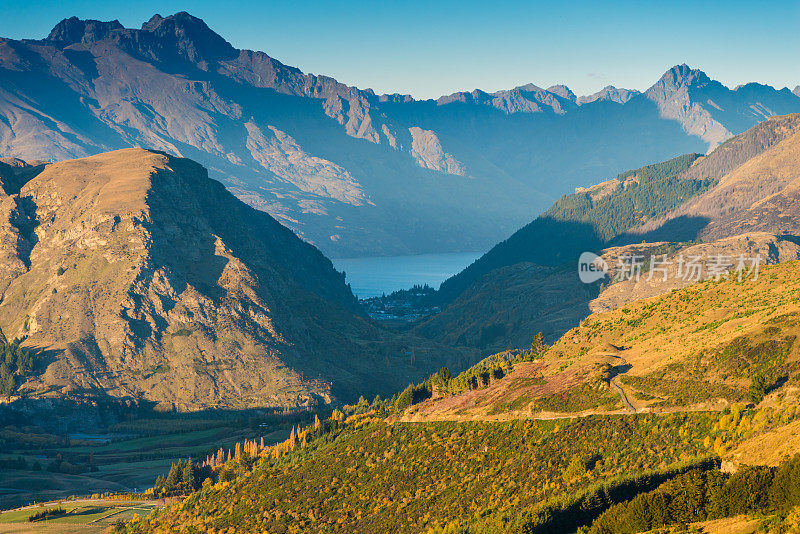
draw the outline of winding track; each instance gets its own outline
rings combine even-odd
[[[619,395],[627,411],[631,413],[636,413],[637,411],[635,407],[631,404],[626,395],[624,391],[619,385],[616,381],[616,377],[609,381],[609,383],[615,390]]]
[[[623,373],[619,373],[610,379],[609,383],[619,395],[627,411],[631,413],[637,413],[637,409],[631,404],[626,394],[622,388],[617,382],[617,376]],[[614,367],[619,367],[628,365],[628,361],[620,356],[613,355],[621,361],[620,365]]]

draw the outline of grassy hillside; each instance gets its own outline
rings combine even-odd
[[[612,311],[592,314],[558,340],[541,356],[530,362],[521,362],[501,379],[491,381],[484,388],[428,400],[417,406],[409,417],[416,419],[463,419],[495,417],[534,417],[550,411],[556,412],[615,409],[607,401],[605,385],[612,377],[636,409],[655,411],[702,408],[718,409],[736,402],[758,402],[765,393],[781,385],[800,386],[800,346],[796,342],[800,329],[800,262],[793,261],[762,268],[757,278],[709,280],[660,296],[631,303]],[[552,409],[557,398],[568,407],[573,397],[581,398],[580,410]]]
[[[415,325],[414,333],[452,345],[477,347],[485,354],[529,345],[538,331],[544,332],[551,342],[590,313],[589,304],[597,295],[599,289],[596,285],[582,284],[577,277],[574,266],[541,266],[530,263],[520,263],[512,266],[497,269],[466,290],[449,306],[437,314]]]
[[[711,174],[719,178],[718,185],[695,197],[664,217],[654,219],[631,231],[625,239],[637,242],[643,240],[689,240],[700,239],[708,241],[756,231],[797,235],[800,231],[800,210],[798,206],[797,191],[800,180],[800,113],[786,116],[771,118],[718,148],[686,176],[702,177]]]
[[[772,234],[771,240],[784,241],[784,234],[800,234],[800,210],[797,191],[800,114],[772,118],[721,145],[705,158],[689,155],[624,173],[608,181],[563,197],[544,214],[443,284],[437,298],[450,304],[439,313],[423,321],[415,331],[430,338],[492,351],[503,350],[529,343],[535,331],[542,331],[553,340],[597,307],[592,302],[602,288],[582,285],[574,274],[575,262],[580,252],[649,242],[655,248],[662,242],[671,242],[669,252],[680,253],[688,246],[702,246],[704,252],[755,255],[755,247],[766,258],[792,259],[792,255],[776,249],[760,237],[758,247],[750,243],[752,234]],[[615,285],[612,295],[600,295],[604,305],[617,305],[672,289],[664,284],[624,284]],[[563,273],[551,268],[563,264]],[[739,236],[748,238],[722,242]]]

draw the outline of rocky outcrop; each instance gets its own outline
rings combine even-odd
[[[107,22],[89,19],[87,20],[82,20],[75,17],[70,17],[59,22],[51,31],[46,40],[46,41],[59,46],[67,46],[80,43],[92,43],[108,38],[113,31],[118,30],[123,30],[124,28],[118,20]]]
[[[733,135],[728,129],[713,118],[708,110],[694,100],[692,92],[701,91],[710,84],[722,85],[717,82],[713,82],[702,71],[691,69],[684,64],[668,70],[657,83],[645,92],[645,96],[656,104],[662,116],[679,122],[688,134],[698,136],[711,146],[715,147]]]
[[[363,190],[363,186],[345,169],[330,161],[305,153],[295,139],[271,125],[265,132],[256,124],[248,121],[245,125],[248,132],[247,146],[253,158],[278,178],[292,184],[302,191],[335,199],[354,206],[362,206],[369,201]]]
[[[450,154],[445,152],[438,137],[434,131],[424,130],[418,127],[409,128],[412,139],[411,151],[412,155],[420,166],[426,168],[450,174],[463,176],[465,173],[465,167]]]
[[[547,88],[547,91],[560,97],[574,102],[577,100],[577,96],[565,85],[554,85]]]

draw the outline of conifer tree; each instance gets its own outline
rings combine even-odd
[[[185,491],[189,492],[194,490],[196,486],[196,474],[194,466],[191,458],[186,464],[183,470],[182,475],[182,484],[185,490]]]

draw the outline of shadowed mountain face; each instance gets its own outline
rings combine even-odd
[[[686,152],[703,152],[771,115],[800,111],[800,99],[789,91],[753,84],[732,90],[685,66],[675,67],[645,93],[609,87],[589,97],[578,97],[564,85],[543,89],[531,84],[506,91],[458,93],[432,101],[416,101],[405,95],[383,95],[343,85],[332,78],[305,74],[260,52],[235,49],[200,20],[184,12],[167,17],[155,15],[139,29],[127,29],[117,23],[65,18],[43,41],[0,39],[0,155],[30,159],[63,160],[131,146],[151,148],[197,160],[242,201],[269,213],[330,255],[343,256],[477,250],[489,247],[535,216],[560,195],[597,178]]]
[[[161,403],[164,408],[183,410],[301,405],[310,402],[354,399],[360,394],[388,393],[447,364],[458,367],[468,364],[467,354],[381,330],[356,313],[356,300],[328,259],[269,216],[235,199],[219,182],[209,179],[204,168],[192,161],[141,149],[127,149],[40,167],[30,167],[18,161],[15,176],[25,181],[17,192],[0,196],[0,328],[7,339],[22,338],[25,345],[40,350],[36,371],[19,389],[28,396],[100,395]]]

